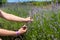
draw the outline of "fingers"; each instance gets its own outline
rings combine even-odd
[[[28,17],[32,23],[33,19],[32,17]]]
[[[27,26],[25,25],[21,27],[18,31],[21,35],[22,34],[26,32],[27,30]]]
[[[27,29],[25,28],[27,27],[23,27],[23,30]]]
[[[27,26],[25,25],[21,28],[23,28],[23,30],[27,30]]]

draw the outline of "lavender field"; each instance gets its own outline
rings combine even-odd
[[[33,17],[34,21],[32,23],[28,24],[28,31],[22,36],[24,37],[20,36],[16,37],[12,37],[6,36],[8,37],[3,37],[2,36],[3,40],[14,40],[14,39],[17,40],[60,40],[60,6],[56,7],[53,8],[52,5],[46,6],[42,6],[44,7],[40,6],[36,7],[38,6],[28,5],[14,4],[8,4],[7,6],[7,3],[5,7],[4,4],[2,8],[1,6],[1,9],[8,13],[14,14],[14,15],[22,17],[26,17],[30,16]],[[16,22],[8,21],[4,19],[0,18],[0,22],[1,26],[0,24],[1,28],[2,28],[10,30],[18,30],[21,26],[25,24],[25,23]],[[17,39],[15,39],[15,38],[16,38]]]

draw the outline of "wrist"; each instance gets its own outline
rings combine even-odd
[[[20,34],[17,30],[16,33],[16,35],[19,35]]]

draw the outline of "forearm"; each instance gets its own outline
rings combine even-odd
[[[0,17],[7,19],[7,20],[16,21],[22,22],[27,21],[25,20],[27,19],[23,18],[10,14],[6,13],[2,11],[0,11],[2,16]]]
[[[16,36],[16,32],[14,31],[9,31],[4,29],[0,29],[0,36]]]

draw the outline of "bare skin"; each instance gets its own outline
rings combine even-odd
[[[23,18],[19,17],[11,14],[9,14],[1,10],[0,11],[0,17],[5,19],[11,21],[24,22],[29,22],[34,20],[30,18],[31,17]],[[13,31],[4,29],[0,29],[0,36],[16,36],[17,35],[16,31]],[[27,30],[27,26],[25,25],[21,27],[18,31],[19,34],[18,35],[25,33]]]
[[[22,18],[11,14],[9,14],[1,10],[0,11],[0,17],[3,18],[4,18],[11,21],[15,21],[22,22],[27,22],[32,21],[34,20],[29,17],[25,18]]]
[[[3,29],[0,29],[0,36],[17,36],[16,31],[7,30]],[[17,32],[20,34],[17,35],[20,35],[26,32],[27,30],[27,26],[26,25],[22,26]],[[25,29],[23,28],[26,27]]]

